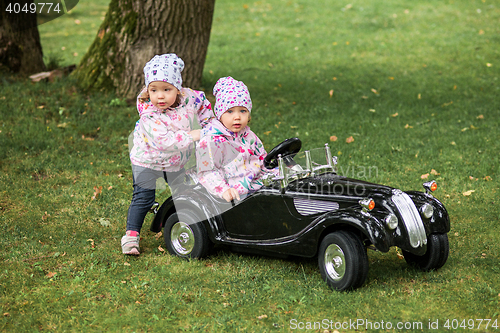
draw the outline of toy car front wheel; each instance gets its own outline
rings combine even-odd
[[[422,257],[403,250],[403,254],[405,259],[407,263],[416,267],[423,271],[428,271],[441,268],[446,262],[449,254],[449,245],[448,238],[447,234],[432,234],[428,236],[427,247],[426,252]]]
[[[179,211],[179,212],[172,214],[165,223],[164,230],[164,238],[166,246],[169,252],[174,255],[185,258],[201,258],[207,255],[212,244],[208,236],[205,228],[198,217],[193,213],[189,211]]]
[[[355,289],[363,285],[367,277],[369,264],[366,250],[360,239],[351,232],[343,231],[338,231],[330,234],[325,237],[320,244],[318,258],[319,267],[322,277],[332,289],[340,291]]]

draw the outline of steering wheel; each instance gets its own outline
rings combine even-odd
[[[281,155],[282,157],[289,156],[291,158],[299,152],[301,148],[301,140],[298,138],[289,138],[279,144],[272,149],[267,155],[264,160],[264,166],[268,169],[272,169],[278,166],[278,155]]]

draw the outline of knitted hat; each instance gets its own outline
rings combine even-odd
[[[171,53],[171,54],[156,55],[148,62],[146,64],[144,68],[145,84],[147,88],[151,82],[156,81],[161,81],[166,82],[171,84],[178,89],[181,90],[182,86],[182,78],[181,73],[184,68],[184,61],[175,54]]]
[[[221,116],[229,109],[236,106],[241,106],[246,107],[250,113],[252,108],[252,103],[247,86],[243,82],[235,80],[231,77],[223,77],[218,80],[214,87],[213,93],[216,98],[216,101],[214,109],[216,117],[220,120]]]

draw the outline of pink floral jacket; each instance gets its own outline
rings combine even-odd
[[[225,128],[220,121],[214,120],[211,124],[204,129],[196,150],[198,177],[199,182],[212,194],[221,198],[223,193],[230,188],[235,188],[241,196],[258,189],[263,185],[260,179],[265,173],[271,171],[266,169],[263,165],[263,160],[267,154],[261,141],[254,132],[252,132],[248,126],[238,133],[234,133]]]
[[[203,92],[185,88],[181,88],[181,103],[179,107],[163,110],[156,108],[150,101],[143,103],[137,98],[137,107],[140,117],[136,124],[133,135],[133,146],[130,152],[130,157],[132,164],[160,171],[172,172],[179,171],[187,162],[190,156],[193,145],[193,140],[189,133],[193,128],[195,120],[203,127],[210,123],[214,117],[211,105]]]

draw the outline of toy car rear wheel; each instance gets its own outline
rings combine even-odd
[[[403,254],[405,259],[407,263],[416,267],[423,271],[428,271],[438,269],[442,267],[446,263],[449,253],[449,243],[447,234],[432,234],[428,236],[427,247],[426,253],[422,257],[409,252],[403,250]]]
[[[207,255],[212,245],[205,228],[196,214],[189,211],[180,211],[169,216],[165,223],[164,230],[164,238],[166,246],[169,252],[174,255],[185,258],[201,258]]]
[[[367,278],[369,265],[366,250],[362,242],[355,234],[345,231],[338,231],[327,235],[322,241],[319,248],[318,261],[320,271],[323,279],[331,288],[339,291],[352,290],[361,287]]]

